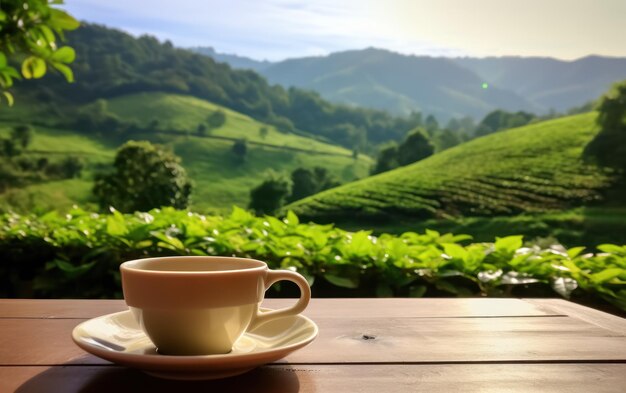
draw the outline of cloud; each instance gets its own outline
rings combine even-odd
[[[511,3],[498,0],[441,0],[436,2],[423,0],[388,0],[384,2],[373,0],[188,0],[107,0],[72,0],[67,5],[68,10],[79,18],[126,30],[134,34],[149,33],[161,39],[169,39],[179,46],[212,46],[219,51],[272,60],[307,55],[319,55],[341,50],[376,46],[405,53],[439,55],[547,55],[570,58],[595,52],[617,55],[626,53],[619,34],[622,23],[610,21],[626,11],[625,0],[602,0],[603,7],[593,0],[579,0],[574,8],[567,0],[551,0],[548,4],[541,0],[529,0]],[[590,23],[576,23],[583,17]]]

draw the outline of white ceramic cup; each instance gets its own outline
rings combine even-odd
[[[123,291],[125,300],[141,327],[163,355],[198,355],[221,354],[230,352],[234,343],[244,332],[272,319],[300,313],[307,307],[311,296],[310,288],[305,278],[299,274],[288,270],[269,270],[267,264],[261,261],[243,258],[190,256],[139,259],[120,264]],[[259,305],[263,301],[265,291],[274,283],[281,280],[292,281],[300,287],[301,295],[296,304],[288,308],[264,312],[259,312]]]

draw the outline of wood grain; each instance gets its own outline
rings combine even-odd
[[[420,317],[427,318],[452,317],[532,316],[563,315],[558,312],[518,299],[493,299],[481,298],[459,299],[444,298],[412,299],[395,298],[391,299],[313,299],[304,314],[312,318],[327,317],[345,318],[347,314],[351,317]],[[0,318],[91,318],[110,313],[121,311],[127,309],[123,300],[64,300],[0,299]],[[293,303],[295,299],[266,299],[264,305],[271,308],[285,307]]]
[[[558,313],[570,316],[601,327],[605,329],[611,330],[622,335],[626,335],[626,319],[587,307],[583,307],[575,303],[560,299],[527,299],[526,301],[544,310],[548,313]]]
[[[561,361],[626,360],[626,339],[623,335],[571,317],[523,317],[477,318],[331,318],[321,317],[315,320],[320,329],[319,337],[309,346],[287,357],[286,361],[298,363],[421,362],[537,361]],[[88,356],[71,341],[71,330],[83,320],[71,319],[0,319],[0,365],[51,365],[72,362],[79,364],[103,364],[107,362],[92,356]]]
[[[188,382],[160,380],[134,370],[111,366],[27,367],[0,367],[0,391],[23,393],[126,393],[149,392],[153,393],[190,392],[230,392],[280,393],[347,392],[375,393],[384,392],[394,393],[415,392],[446,393],[450,392],[513,393],[521,392],[604,393],[621,393],[626,385],[626,364],[559,364],[537,365],[531,364],[517,365],[499,364],[475,365],[408,365],[310,366],[266,366],[240,376],[220,381]]]
[[[193,383],[159,380],[130,369],[119,367],[87,354],[72,343],[70,335],[73,328],[86,319],[126,309],[124,301],[114,300],[0,300],[0,393],[17,391],[21,393],[128,392],[216,391],[241,392],[405,392],[409,391],[440,392],[623,392],[626,385],[626,320],[558,299],[314,299],[306,312],[320,327],[320,336],[309,346],[280,361],[242,376],[220,381]],[[268,299],[265,304],[272,309],[292,304],[293,299]]]

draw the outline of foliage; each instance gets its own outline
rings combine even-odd
[[[285,200],[291,191],[291,185],[288,179],[281,175],[270,173],[264,181],[259,185],[251,190],[250,195],[250,201],[249,208],[256,212],[258,214],[271,214],[275,212],[281,207],[283,206]]]
[[[529,123],[537,117],[533,114],[521,111],[513,113],[502,110],[495,110],[485,116],[481,122],[478,125],[475,131],[475,136],[482,136],[496,132],[501,130],[523,126]]]
[[[81,172],[84,168],[84,162],[81,158],[74,156],[70,156],[61,161],[60,167],[65,178],[71,178],[80,177]]]
[[[435,149],[425,129],[420,126],[409,132],[401,144],[389,143],[383,146],[379,152],[378,158],[376,164],[372,170],[372,174],[376,174],[388,171],[396,168],[400,166],[405,166],[425,158],[433,154]]]
[[[317,193],[330,188],[336,187],[340,184],[329,172],[326,168],[320,167],[314,167],[313,169],[303,168],[296,168],[291,174],[291,184],[292,182],[291,192],[287,199],[287,202],[292,202]]]
[[[423,159],[433,154],[434,152],[434,147],[424,129],[418,129],[411,131],[407,136],[403,142],[398,148],[398,162],[401,166],[405,166]]]
[[[598,115],[597,122],[601,130],[596,136],[587,146],[585,150],[585,155],[596,160],[600,165],[612,166],[623,170],[626,169],[626,81],[615,84],[611,90],[605,96],[601,98],[598,107]]]
[[[236,141],[235,141],[232,147],[232,151],[234,155],[238,158],[239,161],[244,161],[245,158],[248,150],[247,144],[247,140],[245,139],[240,139]]]
[[[99,174],[96,179],[93,191],[102,209],[107,209],[111,206],[121,211],[126,212],[140,211],[163,206],[172,206],[178,208],[185,208],[189,203],[192,186],[184,168],[180,164],[180,158],[158,146],[145,141],[129,141],[118,150],[114,162],[114,171],[106,174]]]
[[[206,124],[202,123],[201,123],[197,125],[196,129],[196,133],[199,135],[203,136],[207,135],[209,130]]]
[[[25,149],[31,144],[34,133],[33,130],[30,126],[26,125],[19,125],[14,127],[11,131],[11,139],[19,144],[22,149]]]
[[[413,118],[394,117],[385,112],[332,104],[320,98],[317,93],[294,88],[286,89],[268,84],[266,80],[252,71],[230,69],[228,65],[216,62],[209,58],[186,50],[177,49],[150,36],[133,37],[123,32],[85,23],[81,28],[68,35],[68,40],[77,53],[74,69],[76,73],[76,83],[67,88],[58,77],[47,79],[37,86],[21,86],[25,91],[36,93],[44,90],[53,94],[55,101],[69,103],[69,107],[103,98],[119,97],[135,93],[160,92],[184,94],[207,100],[245,114],[269,124],[284,132],[304,131],[324,137],[352,149],[356,141],[366,138],[369,143],[376,143],[401,137],[408,130],[416,126]],[[206,112],[202,121],[206,120]]]
[[[76,29],[80,25],[75,19],[57,6],[63,4],[62,0],[51,1],[45,0],[5,0],[0,3],[0,88],[9,105],[13,105],[13,96],[6,90],[12,86],[14,79],[21,79],[17,69],[7,61],[14,56],[19,57],[21,61],[21,73],[25,79],[37,79],[42,77],[46,74],[48,65],[62,74],[68,82],[73,82],[73,72],[68,66],[75,58],[75,51],[69,46],[57,46],[57,38],[64,39],[64,32]]]
[[[398,147],[396,143],[391,142],[383,146],[379,151],[376,163],[372,170],[372,174],[376,174],[385,172],[395,168],[399,167],[398,158]]]
[[[270,133],[264,145],[257,144],[260,139],[257,132],[261,124],[246,116],[230,111],[229,116],[229,125],[236,124],[232,130],[215,130],[210,137],[198,137],[193,134],[188,137],[179,137],[178,133],[154,132],[150,129],[128,134],[137,140],[146,140],[164,145],[182,159],[182,165],[194,182],[192,208],[197,211],[226,212],[234,205],[248,206],[250,189],[259,183],[269,169],[289,173],[299,167],[312,167],[321,164],[343,183],[366,175],[371,163],[370,158],[363,154],[356,161],[351,158],[349,150],[301,136],[290,134],[281,134],[269,127]],[[81,176],[67,181],[56,175],[33,181],[20,181],[0,196],[0,211],[11,209],[23,212],[29,211],[66,210],[76,203],[90,209],[97,209],[92,192],[94,175],[109,167],[115,156],[115,150],[122,138],[108,138],[103,130],[102,135],[73,132],[63,128],[38,125],[32,145],[20,155],[35,163],[45,157],[53,167],[69,156],[81,157],[85,165]],[[234,140],[250,135],[245,163],[237,163],[231,150]],[[198,119],[189,123],[191,130],[205,118],[206,110],[198,110]],[[0,128],[0,139],[9,137],[12,123]],[[206,103],[192,97],[186,97],[182,102],[191,104]],[[21,102],[9,111],[12,115],[20,110]],[[149,124],[150,116],[145,123],[137,123],[142,130]],[[145,95],[143,100],[138,102],[154,104]],[[178,117],[183,120],[189,112],[181,112]],[[109,111],[118,106],[109,101]],[[231,131],[234,139],[225,139]],[[163,127],[170,128],[169,124],[162,122]],[[298,151],[297,146],[307,147]],[[121,118],[126,122],[134,119]],[[176,100],[181,97],[168,97]],[[161,106],[157,110],[161,115]],[[138,109],[129,104],[132,109]]]
[[[615,172],[584,161],[581,157],[584,146],[594,137],[598,130],[594,128],[595,112],[552,120],[496,133],[470,141],[432,156],[415,164],[329,190],[286,206],[309,221],[341,223],[345,222],[380,223],[401,219],[447,218],[462,216],[493,216],[561,210],[597,203],[608,197],[607,190],[615,185],[617,180]],[[614,200],[620,201],[620,196],[616,195]]]
[[[467,134],[463,134],[459,132],[456,132],[446,128],[444,129],[436,130],[432,135],[431,139],[437,153],[460,144],[464,142]]]
[[[262,138],[260,139],[265,139],[267,136],[269,132],[268,128],[264,126],[263,126],[259,128],[259,136]]]
[[[224,111],[220,109],[217,109],[209,115],[207,119],[207,123],[209,128],[212,129],[218,128],[224,125],[226,121],[226,115]]]
[[[282,220],[270,216],[256,217],[236,207],[228,217],[202,215],[167,208],[144,213],[122,214],[114,210],[111,214],[97,214],[75,209],[65,216],[52,211],[42,216],[7,214],[0,217],[0,276],[5,280],[0,296],[19,296],[19,286],[31,280],[35,296],[64,297],[121,297],[118,267],[121,262],[135,258],[164,255],[233,255],[256,258],[267,262],[271,268],[290,268],[303,274],[313,286],[314,295],[403,296],[554,296],[597,301],[602,299],[626,311],[626,246],[602,244],[598,254],[586,253],[582,247],[566,249],[558,245],[543,248],[536,246],[523,247],[521,235],[498,238],[493,242],[467,244],[469,236],[445,234],[430,230],[421,233],[407,232],[397,236],[385,234],[374,236],[368,231],[348,232],[329,225],[304,224],[291,212]]]

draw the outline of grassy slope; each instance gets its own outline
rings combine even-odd
[[[227,119],[224,125],[209,132],[213,136],[235,138],[245,138],[249,141],[288,147],[347,155],[352,153],[342,147],[291,134],[280,133],[274,127],[260,123],[248,116],[242,114],[194,97],[181,95],[160,93],[140,93],[125,96],[108,101],[108,110],[127,120],[134,120],[145,127],[154,119],[159,120],[159,128],[165,130],[186,130],[194,133],[200,123],[204,123],[209,115],[218,108],[225,112]],[[268,134],[265,139],[260,136],[259,129],[263,126],[267,127]]]
[[[244,163],[236,162],[231,152],[233,141],[192,136],[147,133],[133,136],[134,139],[145,139],[164,144],[172,148],[183,160],[183,164],[196,184],[193,196],[192,208],[203,211],[224,211],[234,205],[247,206],[250,188],[258,184],[269,169],[277,171],[289,172],[298,167],[322,166],[327,168],[341,180],[347,182],[366,175],[372,160],[363,154],[355,161],[351,156],[351,152],[343,148],[299,136],[282,134],[269,127],[269,134],[263,141],[257,130],[264,125],[244,115],[222,108],[227,114],[228,120],[224,126],[214,131],[214,135],[240,138],[245,136],[250,140],[275,145],[274,147],[249,144],[247,158]],[[94,170],[111,163],[117,146],[104,140],[75,133],[71,131],[36,126],[36,134],[27,154],[37,156],[47,156],[51,161],[60,160],[70,154],[82,157],[87,165],[80,179],[49,181],[11,190],[0,195],[0,206],[21,210],[66,208],[75,203],[86,205],[91,204],[91,190]],[[208,112],[217,108],[214,104],[193,98],[155,93],[115,99],[109,102],[109,110],[124,116],[148,122],[155,117],[143,118],[158,112],[161,126],[167,120],[178,129],[193,125],[192,129],[196,128],[198,122],[205,118]],[[11,127],[17,122],[14,116],[0,116],[0,136],[7,135]],[[325,153],[324,155],[295,151],[283,146],[312,150]]]
[[[589,203],[601,197],[601,190],[612,182],[610,175],[597,167],[583,163],[581,154],[584,147],[597,131],[594,124],[595,114],[589,113],[539,123],[486,136],[443,152],[415,164],[327,191],[294,203],[288,207],[306,218],[321,221],[350,222],[376,222],[405,219],[445,218],[463,216],[490,216],[551,211]]]

